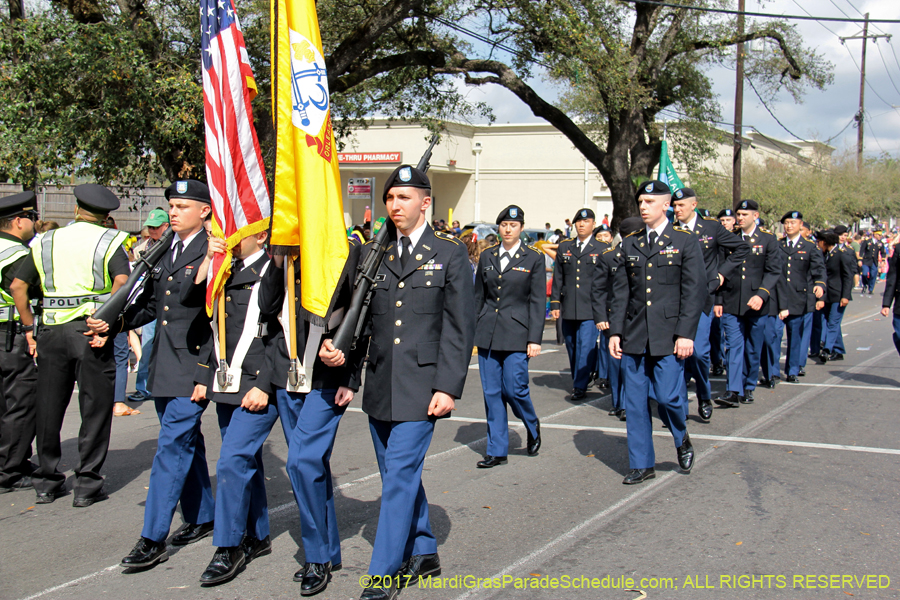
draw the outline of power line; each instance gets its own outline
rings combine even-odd
[[[718,9],[667,3],[655,0],[622,0],[625,2],[645,4],[710,13],[728,14],[792,20],[809,20],[839,22],[864,22],[865,18],[814,17],[816,16],[789,15],[768,13],[741,11],[723,9]],[[869,19],[870,23],[900,24],[900,19]]]
[[[841,37],[837,33],[816,19],[814,19],[818,24],[837,37]],[[797,2],[797,0],[792,0],[792,2],[805,12],[812,18],[812,14],[807,11],[804,7]]]
[[[879,45],[876,43],[875,45],[878,50],[880,56],[884,65],[888,76],[895,90],[900,94],[900,89],[894,81],[893,77],[891,74],[886,61]]]
[[[797,139],[803,141],[804,138],[794,133],[783,124],[769,107],[758,91],[749,77],[746,77],[745,79],[759,100],[770,115],[784,130]]]
[[[893,105],[882,97],[878,92],[876,88],[872,85],[868,79],[864,81],[871,91],[883,102],[889,107],[894,108],[892,109],[897,110]],[[858,71],[862,72],[860,67],[852,53],[846,44],[842,44],[845,48]]]

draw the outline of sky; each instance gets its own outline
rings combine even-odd
[[[807,46],[815,49],[833,65],[834,82],[823,90],[808,89],[799,105],[785,91],[768,104],[779,120],[795,134],[807,139],[826,140],[837,135],[831,143],[839,152],[855,152],[858,132],[853,124],[838,135],[858,111],[859,99],[861,40],[849,40],[843,46],[838,36],[862,35],[862,23],[795,21]],[[892,34],[892,39],[867,40],[865,110],[867,122],[864,134],[866,155],[875,157],[884,153],[900,158],[900,24],[870,25],[869,34]],[[746,11],[793,15],[805,15],[804,9],[813,15],[827,17],[860,17],[861,13],[869,12],[872,19],[900,19],[900,0],[746,0]],[[540,120],[516,97],[498,85],[466,89],[470,99],[485,101],[493,105],[497,123],[520,123]],[[746,83],[744,93],[743,124],[771,137],[789,141],[796,139],[776,122]],[[734,122],[734,70],[715,68],[708,73],[720,102],[722,122]],[[546,82],[536,79],[529,83],[548,99],[555,98],[556,92]]]

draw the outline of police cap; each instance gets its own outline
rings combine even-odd
[[[643,183],[637,189],[635,196],[635,201],[638,202],[640,197],[645,195],[654,196],[658,195],[661,196],[667,196],[671,195],[671,191],[668,185],[658,180],[651,180]]]
[[[595,219],[595,213],[591,209],[587,208],[583,208],[578,211],[572,221],[574,224],[581,220],[590,219]]]
[[[755,200],[750,199],[746,200],[742,200],[738,205],[737,210],[759,211],[759,204]]]
[[[734,217],[734,211],[731,209],[727,209],[727,208],[720,211],[717,218],[728,217]]]
[[[498,225],[504,221],[515,221],[524,224],[524,211],[519,207],[515,205],[510,205],[501,212],[497,218],[496,223]]]
[[[36,197],[33,191],[27,191],[0,198],[0,218],[7,218],[36,210]]]
[[[796,219],[803,220],[803,216],[801,212],[797,211],[789,211],[780,219],[782,224],[788,219]],[[834,229],[837,231],[837,228]]]
[[[401,165],[393,171],[386,181],[383,192],[383,202],[386,202],[387,194],[390,189],[394,187],[410,187],[431,190],[431,185],[426,173],[416,168],[409,165]]]
[[[108,213],[118,209],[120,206],[119,198],[111,191],[100,184],[82,184],[75,187],[73,191],[79,206],[89,211],[96,213]]]
[[[645,227],[643,220],[639,217],[628,217],[619,223],[619,232],[622,237],[629,235],[634,232],[639,231]]]
[[[696,198],[696,194],[692,188],[686,187],[675,191],[672,195],[674,200],[684,200],[694,198]]]
[[[209,189],[206,184],[194,179],[187,179],[185,180],[177,180],[165,190],[165,197],[167,200],[176,199],[186,199],[193,200],[207,204],[211,204]]]

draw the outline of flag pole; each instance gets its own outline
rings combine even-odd
[[[225,358],[227,354],[225,319],[225,293],[223,288],[217,299],[217,315],[219,354],[220,359],[216,375],[220,388],[225,388],[228,383],[227,363]]]
[[[296,387],[299,383],[299,372],[297,368],[297,351],[296,330],[297,304],[295,280],[295,264],[294,256],[289,255],[284,258],[287,262],[287,281],[286,286],[287,296],[287,300],[289,304],[289,356],[290,360],[288,374],[290,385]]]

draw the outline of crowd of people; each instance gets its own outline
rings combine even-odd
[[[153,209],[139,241],[116,229],[109,215],[120,203],[111,190],[92,184],[76,186],[76,220],[37,236],[35,195],[27,191],[0,200],[0,323],[7,343],[0,353],[0,493],[34,489],[37,504],[48,504],[69,493],[60,465],[63,416],[77,381],[81,419],[72,506],[83,509],[107,498],[100,472],[108,450],[112,416],[138,412],[125,403],[130,346],[137,359],[137,383],[131,401],[152,401],[161,425],[151,468],[142,531],[121,566],[138,573],[169,559],[168,545],[188,545],[212,535],[216,550],[199,583],[214,586],[234,579],[247,564],[271,552],[262,447],[278,419],[289,449],[286,467],[298,506],[305,562],[293,576],[303,597],[320,593],[343,565],[329,462],[341,418],[366,378],[362,400],[382,481],[381,509],[362,600],[389,600],[420,577],[440,575],[441,565],[421,475],[436,421],[449,416],[462,392],[475,348],[487,420],[487,450],[476,466],[487,470],[509,462],[508,407],[527,427],[526,454],[535,457],[541,448],[540,422],[530,398],[528,361],[541,353],[547,316],[554,320],[569,358],[572,403],[584,401],[591,386],[610,393],[610,415],[626,422],[629,469],[622,483],[635,485],[655,476],[651,409],[671,432],[680,469],[689,474],[695,461],[688,429],[688,386],[693,380],[699,418],[709,423],[715,410],[753,404],[757,385],[773,387],[782,381],[781,339],[788,337],[783,370],[785,383],[799,382],[810,358],[822,364],[845,357],[840,325],[855,285],[871,295],[879,275],[888,272],[882,312],[899,311],[896,236],[888,242],[881,227],[852,237],[844,226],[813,232],[798,210],[783,215],[781,238],[763,227],[759,203],[749,198],[713,217],[701,210],[691,188],[672,190],[662,181],[645,181],[634,195],[639,216],[624,219],[613,229],[586,207],[535,246],[522,243],[526,212],[514,204],[497,216],[496,231],[481,239],[452,222],[427,222],[431,185],[426,173],[404,164],[387,179],[383,194],[390,240],[370,291],[369,309],[354,349],[337,347],[332,340],[355,295],[352,276],[343,277],[326,318],[313,318],[295,308],[302,291],[299,259],[268,254],[266,231],[245,237],[235,247],[221,315],[205,313],[207,280],[213,260],[229,248],[206,229],[212,211],[208,187],[197,180],[175,181],[165,192],[170,210]],[[129,293],[129,265],[160,244],[169,228],[175,233],[120,316],[101,320],[94,311],[112,297]],[[213,492],[201,418],[212,401],[222,441]],[[350,230],[345,274],[352,274],[372,247],[369,223]],[[713,398],[709,376],[727,374],[726,392]],[[173,515],[179,503],[186,524],[170,537]],[[895,342],[900,353],[900,314],[894,313]]]

